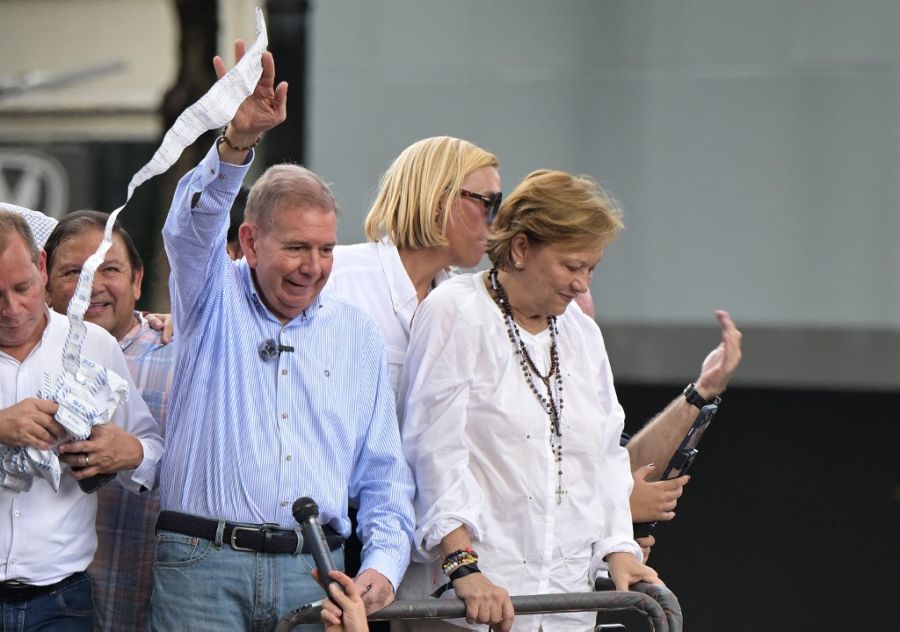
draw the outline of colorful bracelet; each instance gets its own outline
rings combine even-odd
[[[468,565],[477,564],[478,558],[471,556],[467,556],[447,565],[442,565],[442,569],[445,575],[450,576],[459,568]]]
[[[478,560],[478,554],[473,550],[469,548],[458,550],[448,555],[443,562],[441,567],[444,574],[448,576],[461,566],[473,564],[477,564]]]

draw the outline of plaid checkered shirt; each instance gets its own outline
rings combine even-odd
[[[96,526],[98,537],[98,547],[89,571],[95,582],[95,603],[99,629],[112,632],[144,631],[148,615],[155,539],[154,528],[159,506],[159,490],[140,496],[129,493],[120,485],[112,482],[99,490]],[[140,312],[134,312],[138,323],[119,343],[127,362],[133,379],[151,413],[157,419],[164,434],[167,401],[173,374],[175,353],[174,344],[161,345],[159,332],[152,330]]]

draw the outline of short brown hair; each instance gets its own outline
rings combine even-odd
[[[488,239],[486,251],[493,265],[501,269],[513,269],[512,248],[513,237],[522,232],[533,244],[589,241],[602,247],[612,242],[623,227],[620,208],[593,179],[585,175],[574,176],[561,171],[537,170],[528,175],[503,202],[493,226],[492,236]]]
[[[0,253],[6,249],[8,241],[8,236],[13,233],[17,233],[20,235],[31,255],[32,262],[37,266],[40,258],[40,250],[36,244],[33,233],[27,222],[20,214],[6,211],[0,211]]]

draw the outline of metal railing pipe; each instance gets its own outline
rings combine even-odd
[[[673,593],[662,586],[640,583],[633,586],[630,591],[605,591],[514,596],[511,600],[516,614],[521,615],[589,611],[607,612],[630,611],[643,615],[654,632],[681,632],[681,613],[679,604]],[[370,621],[461,618],[465,616],[465,602],[457,599],[433,599],[417,601],[397,601],[368,616]],[[288,632],[299,624],[320,622],[320,608],[305,607],[293,611],[279,622],[276,632]]]

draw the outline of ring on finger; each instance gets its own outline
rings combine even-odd
[[[89,457],[86,453],[84,456],[84,465],[87,466],[89,465]]]

